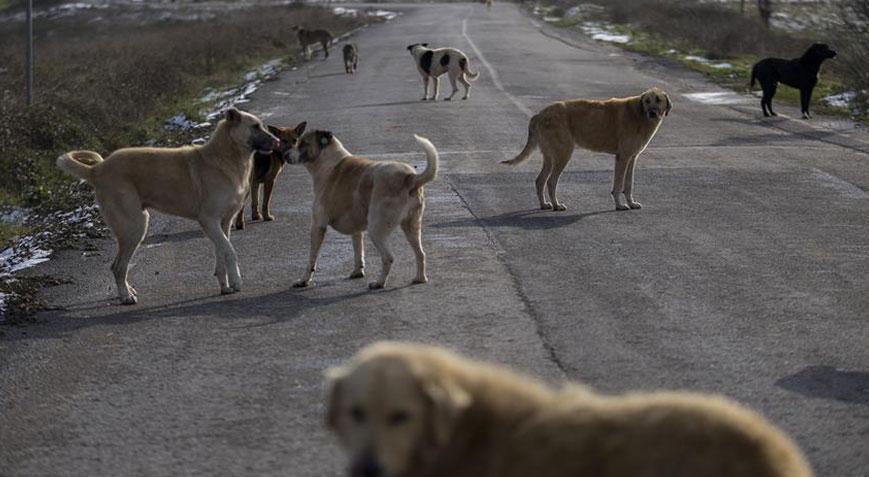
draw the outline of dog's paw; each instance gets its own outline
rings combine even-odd
[[[239,290],[232,286],[226,286],[224,287],[222,286],[220,291],[221,295],[226,295],[233,294],[239,291],[240,291],[240,287]]]
[[[562,203],[558,203],[553,206],[553,210],[556,211],[565,211],[567,210],[566,206]]]
[[[378,282],[373,282],[369,283],[368,288],[371,290],[383,289],[384,287],[384,283]]]
[[[414,278],[411,283],[414,284],[423,284],[428,282],[428,281],[427,277],[424,277],[420,278]]]
[[[349,275],[348,279],[356,279],[363,278],[365,275],[364,270],[355,270]]]
[[[638,202],[634,201],[627,202],[630,209],[640,209],[642,208],[642,204]]]
[[[451,101],[452,98],[450,97],[446,97],[445,96],[444,101]]]
[[[421,98],[421,101],[427,101],[428,99],[427,95],[426,97]]]
[[[238,230],[242,230],[246,227],[245,226],[244,222],[236,222],[235,225],[235,229]]]
[[[311,280],[310,280],[301,279],[293,283],[293,288],[303,288],[307,287],[311,284]]]
[[[251,217],[252,221],[257,221],[262,219],[262,216],[258,213],[254,213]]]
[[[551,210],[553,207],[551,203],[547,202],[540,204],[540,209],[543,210]]]
[[[270,214],[266,214],[263,218],[264,221],[274,221],[275,219],[275,217],[274,216]]]
[[[630,210],[630,207],[626,204],[616,204],[615,208],[617,209],[615,210]]]
[[[133,305],[137,304],[138,300],[136,295],[129,295],[121,298],[121,304],[126,306],[129,305]]]

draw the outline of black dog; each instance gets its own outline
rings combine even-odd
[[[801,109],[804,119],[810,119],[809,107],[812,93],[817,83],[819,71],[823,61],[835,57],[836,53],[825,44],[815,43],[799,58],[788,60],[777,58],[767,58],[760,61],[753,66],[751,74],[751,87],[755,86],[755,80],[759,81],[763,90],[761,104],[764,116],[776,116],[771,104],[772,99],[775,94],[779,82],[800,90]]]

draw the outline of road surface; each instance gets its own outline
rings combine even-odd
[[[130,277],[141,294],[138,307],[117,307],[108,266],[114,253],[111,241],[101,242],[102,255],[83,257],[80,251],[65,251],[41,270],[73,281],[47,291],[47,299],[60,309],[42,314],[40,325],[4,329],[0,352],[0,475],[341,475],[344,459],[323,426],[322,372],[373,340],[398,339],[437,343],[534,374],[549,381],[580,380],[606,392],[669,388],[723,393],[759,410],[793,435],[821,476],[865,476],[869,467],[869,149],[864,133],[845,133],[785,118],[764,120],[755,101],[710,106],[684,95],[719,91],[696,74],[544,28],[514,5],[435,4],[402,7],[399,20],[365,29],[354,36],[362,57],[358,75],[346,76],[338,54],[287,73],[262,89],[246,107],[274,123],[332,130],[352,152],[423,165],[424,157],[411,134],[427,135],[441,151],[441,177],[428,187],[423,243],[428,253],[430,284],[410,287],[414,259],[399,233],[392,237],[397,258],[387,291],[369,292],[363,281],[346,281],[353,264],[350,240],[330,231],[313,289],[290,289],[307,260],[311,180],[303,168],[287,168],[280,179],[273,206],[277,222],[252,224],[233,236],[246,282],[242,294],[216,296],[211,246],[193,223],[163,217],[155,220]],[[646,206],[641,211],[615,212],[610,195],[612,157],[577,151],[559,186],[566,213],[537,211],[533,184],[540,156],[515,169],[498,164],[523,146],[529,114],[557,98],[634,95],[653,85],[669,91],[675,107],[639,163],[635,196]],[[462,48],[480,74],[469,101],[421,103],[421,81],[404,46],[423,41]],[[379,257],[368,242],[368,274],[379,269]]]

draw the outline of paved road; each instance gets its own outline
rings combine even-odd
[[[394,237],[397,260],[389,290],[369,293],[362,282],[344,280],[353,265],[350,241],[331,232],[327,239],[316,287],[301,291],[288,288],[306,264],[311,181],[303,169],[286,170],[274,199],[278,222],[252,225],[234,236],[246,280],[243,294],[215,297],[210,246],[193,224],[173,219],[158,219],[136,259],[131,278],[142,295],[134,309],[107,305],[113,288],[107,268],[113,245],[105,241],[102,255],[84,258],[76,251],[63,252],[44,271],[71,278],[73,283],[49,290],[49,299],[63,309],[44,314],[42,324],[7,331],[0,344],[0,475],[52,475],[232,474],[314,476],[339,475],[343,465],[332,439],[322,430],[321,373],[373,339],[392,338],[440,343],[556,381],[579,379],[611,393],[631,389],[680,388],[724,393],[758,409],[794,435],[822,476],[863,476],[869,468],[869,146],[856,135],[846,136],[791,120],[762,121],[756,104],[712,106],[687,100],[684,94],[716,90],[700,77],[580,39],[555,38],[514,6],[498,4],[490,14],[477,4],[408,6],[399,20],[359,32],[360,74],[346,77],[337,57],[288,73],[259,92],[249,108],[280,125],[307,120],[312,127],[331,129],[351,151],[423,164],[411,133],[428,135],[441,151],[442,177],[428,188],[424,240],[429,258],[431,284],[410,287],[414,261],[401,236]],[[656,84],[672,93],[676,107],[640,162],[636,189],[644,210],[614,213],[609,193],[612,159],[578,151],[560,185],[567,213],[538,212],[532,184],[540,158],[513,170],[496,163],[515,154],[524,142],[528,113],[557,98],[630,95]],[[469,102],[419,103],[421,84],[404,46],[419,41],[462,48],[481,73]],[[370,268],[377,269],[377,255],[368,243]]]

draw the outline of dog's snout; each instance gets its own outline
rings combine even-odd
[[[650,110],[648,113],[649,118],[654,119],[656,119],[659,115],[659,113],[658,112],[654,110]]]
[[[373,453],[367,452],[358,459],[351,470],[351,477],[383,477],[383,470]]]

